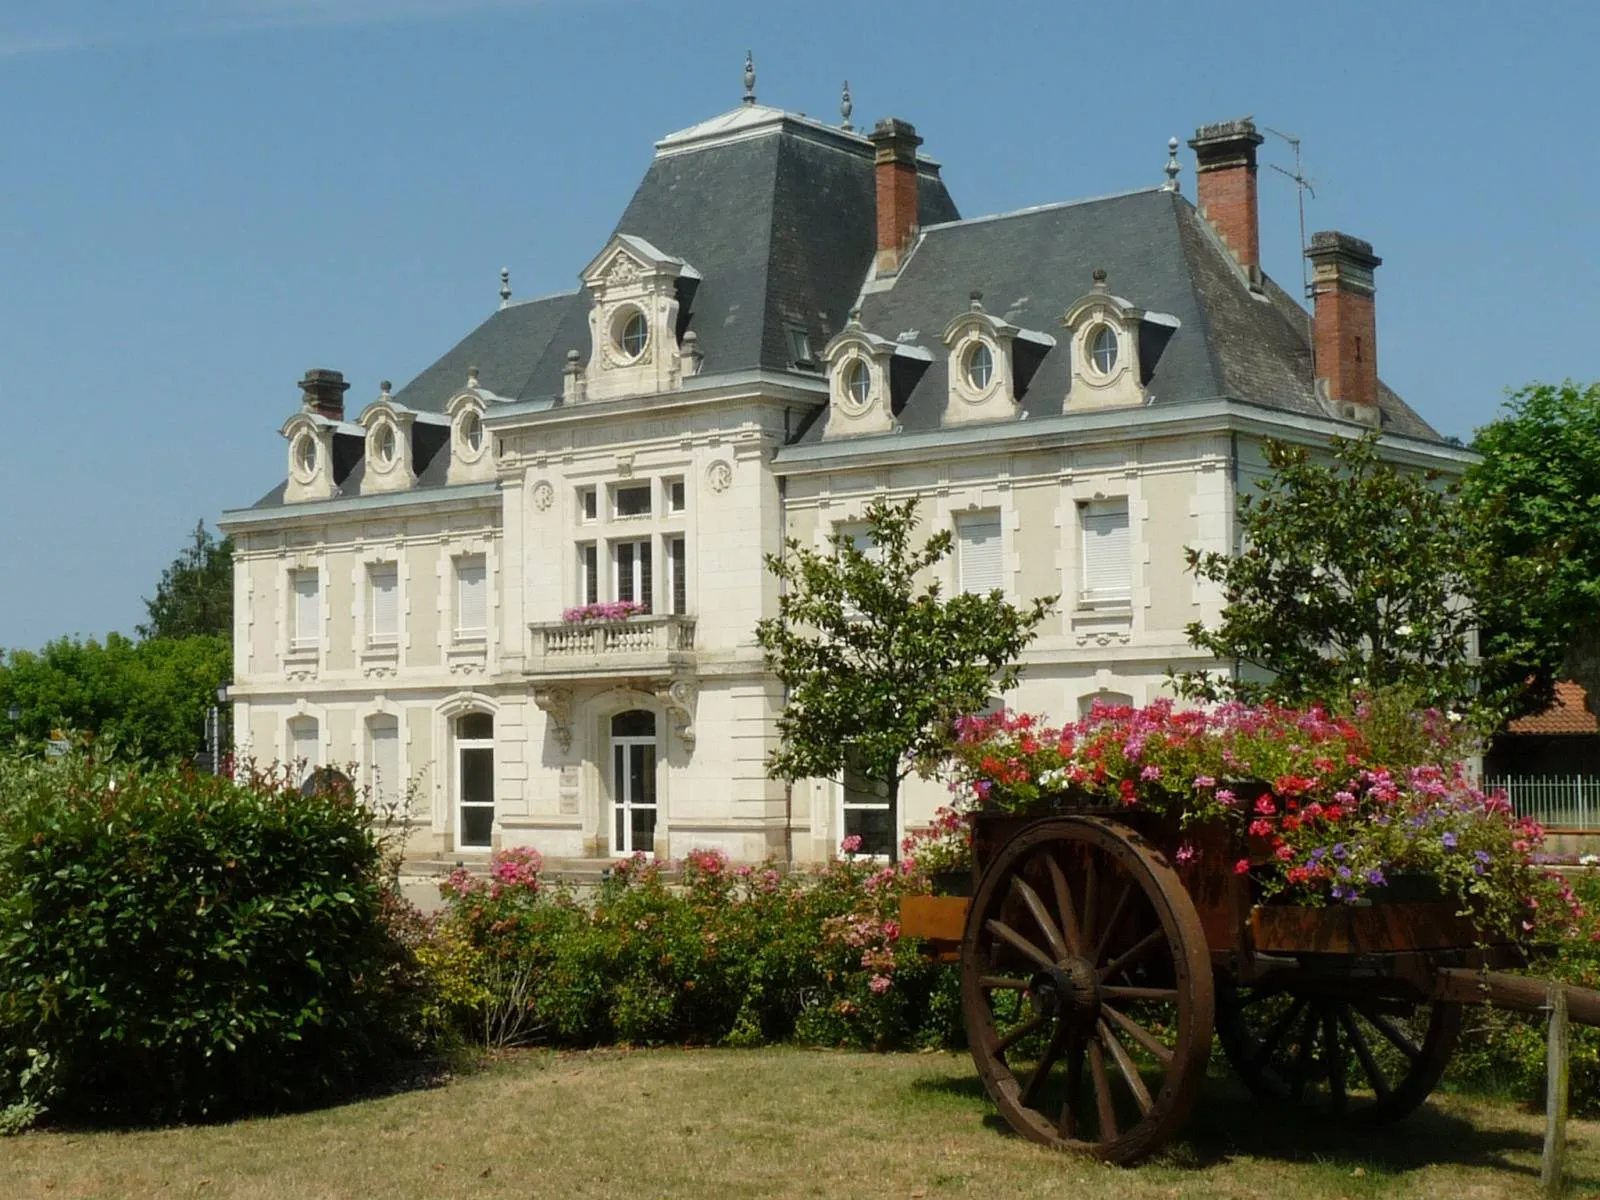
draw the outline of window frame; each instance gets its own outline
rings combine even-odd
[[[642,605],[642,616],[654,613],[654,571],[653,538],[649,536],[640,537],[611,539],[608,543],[608,558],[611,574],[611,598],[613,602],[629,602]],[[624,546],[632,550],[627,567],[623,565],[621,551]],[[623,596],[625,573],[628,591],[635,594]]]
[[[400,640],[400,575],[398,562],[393,560],[367,563],[366,594],[367,646],[385,648],[397,646]],[[390,610],[393,627],[387,631],[379,628],[379,610],[377,580],[379,575],[386,575],[392,579],[392,604]]]
[[[452,631],[454,641],[477,643],[487,641],[489,620],[488,571],[487,556],[481,552],[456,555],[453,560],[453,576],[454,582]],[[481,626],[472,626],[465,624],[463,619],[467,614],[465,610],[463,586],[466,582],[466,572],[474,568],[479,574],[478,585],[481,590],[480,600],[482,619]]]
[[[322,626],[324,618],[323,593],[320,567],[307,567],[290,570],[289,589],[291,610],[288,623],[288,651],[292,654],[314,654],[320,652],[322,645]],[[301,603],[304,597],[300,584],[308,578],[315,586],[309,594],[313,599],[315,607],[310,619],[311,631],[305,631],[306,606]]]
[[[1133,554],[1131,505],[1127,496],[1078,501],[1078,529],[1080,541],[1080,558],[1077,584],[1078,607],[1090,609],[1127,609],[1131,607],[1133,587]],[[1122,540],[1122,586],[1114,589],[1097,589],[1091,586],[1091,579],[1097,575],[1109,573],[1109,566],[1104,566],[1100,572],[1092,572],[1092,558],[1098,553],[1092,549],[1097,543],[1090,538],[1090,519],[1098,516],[1121,514]]]
[[[655,505],[654,488],[649,481],[612,484],[610,490],[610,514],[613,521],[647,521],[655,515]],[[624,494],[644,496],[645,508],[641,511],[623,513],[621,503],[621,499]]]
[[[955,592],[986,596],[996,589],[1008,595],[1003,510],[998,507],[957,512],[954,516],[952,532],[955,550]],[[964,529],[980,524],[992,527],[996,546],[993,552],[993,586],[979,589],[968,585],[969,560]]]

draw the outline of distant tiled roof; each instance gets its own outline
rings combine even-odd
[[[1587,709],[1585,688],[1574,682],[1562,681],[1555,684],[1553,701],[1543,712],[1510,721],[1507,728],[1509,733],[1536,735],[1600,734],[1600,721]]]

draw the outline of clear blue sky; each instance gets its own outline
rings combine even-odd
[[[132,631],[159,576],[198,519],[251,503],[283,476],[280,424],[297,406],[299,373],[313,365],[344,370],[356,409],[376,396],[381,378],[403,383],[493,310],[502,264],[522,298],[568,288],[618,218],[661,135],[737,105],[744,50],[755,49],[760,101],[835,120],[840,82],[850,79],[858,126],[890,114],[915,122],[966,216],[1160,183],[1167,136],[1240,114],[1300,136],[1316,192],[1307,223],[1367,237],[1379,252],[1380,371],[1439,429],[1465,438],[1493,415],[1507,388],[1535,379],[1600,378],[1594,214],[1600,189],[1592,74],[1600,5],[1455,2],[1036,4],[711,3],[614,0],[4,0],[0,13],[0,398],[8,444],[0,492],[0,646],[33,647],[56,635]],[[1262,170],[1265,266],[1291,289],[1299,276],[1293,186]],[[1265,161],[1288,164],[1286,147],[1269,139]],[[1187,149],[1182,187],[1194,195]]]

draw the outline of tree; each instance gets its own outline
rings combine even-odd
[[[864,550],[848,535],[834,534],[831,553],[819,553],[788,538],[784,555],[767,555],[767,567],[782,583],[778,615],[759,622],[755,631],[768,665],[788,691],[778,725],[782,743],[768,758],[768,775],[787,780],[842,777],[847,770],[879,788],[895,818],[901,782],[915,769],[931,764],[948,744],[955,719],[984,709],[991,695],[1014,688],[1021,667],[1017,660],[1057,597],[1036,599],[1023,609],[1009,604],[998,589],[986,595],[963,593],[945,598],[937,581],[919,585],[917,577],[950,555],[953,539],[948,531],[937,532],[919,549],[911,545],[918,503],[913,499],[897,505],[875,500],[866,510],[869,546]]]
[[[1477,432],[1472,446],[1483,458],[1463,479],[1463,497],[1486,552],[1491,580],[1483,595],[1485,651],[1496,664],[1495,685],[1509,690],[1531,679],[1524,707],[1542,707],[1555,677],[1581,674],[1597,660],[1596,635],[1600,620],[1600,382],[1583,387],[1570,381],[1560,385],[1530,385],[1511,395],[1501,416]]]
[[[1481,565],[1456,485],[1433,473],[1404,470],[1379,459],[1376,432],[1357,439],[1332,439],[1330,461],[1318,461],[1306,447],[1268,441],[1263,449],[1273,473],[1258,483],[1259,495],[1241,494],[1238,510],[1245,540],[1241,554],[1187,550],[1189,571],[1222,587],[1225,604],[1220,625],[1212,629],[1197,620],[1186,627],[1190,643],[1234,667],[1231,678],[1200,670],[1177,675],[1180,691],[1192,697],[1339,705],[1359,691],[1396,690],[1426,704],[1466,709],[1494,703],[1479,691],[1480,667],[1473,657]]]
[[[206,712],[214,702],[215,687],[231,677],[231,645],[223,638],[200,635],[182,638],[157,638],[138,643],[113,632],[103,642],[63,638],[47,644],[41,651],[0,652],[0,716],[14,703],[22,713],[17,728],[3,727],[8,740],[15,735],[36,749],[57,729],[90,734],[121,758],[188,759],[204,745]]]
[[[232,543],[230,538],[214,539],[200,520],[195,527],[191,543],[163,573],[154,598],[145,600],[149,622],[136,627],[140,638],[179,638],[194,635],[209,635],[232,639]]]

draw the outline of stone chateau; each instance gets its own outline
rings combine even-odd
[[[1182,631],[1192,619],[1216,620],[1220,596],[1184,573],[1184,548],[1236,545],[1235,497],[1260,475],[1262,438],[1315,442],[1377,426],[1394,460],[1458,472],[1467,460],[1378,379],[1373,247],[1337,231],[1311,238],[1312,312],[1261,271],[1257,212],[1258,130],[1247,120],[1202,126],[1192,139],[1195,198],[1185,195],[1175,140],[1163,182],[1146,189],[966,218],[911,123],[890,119],[863,130],[804,117],[756,103],[749,72],[743,105],[665,138],[611,234],[563,294],[516,302],[503,281],[500,307],[406,386],[354,394],[337,370],[309,370],[284,425],[285,480],[221,522],[235,540],[235,731],[241,755],[357,767],[380,794],[412,797],[413,854],[457,859],[524,844],[562,860],[720,848],[737,860],[825,858],[850,833],[881,850],[898,832],[881,798],[823,779],[788,787],[764,774],[782,698],[752,638],[757,619],[775,611],[776,585],[762,563],[788,536],[821,548],[833,532],[855,533],[871,498],[921,497],[924,522],[955,534],[945,587],[1062,597],[1031,651],[1012,706],[1070,719],[1099,697],[1145,703],[1162,694],[1168,669],[1200,665]],[[899,824],[924,822],[944,790],[912,782]],[[574,621],[587,606],[625,603],[635,616]]]

